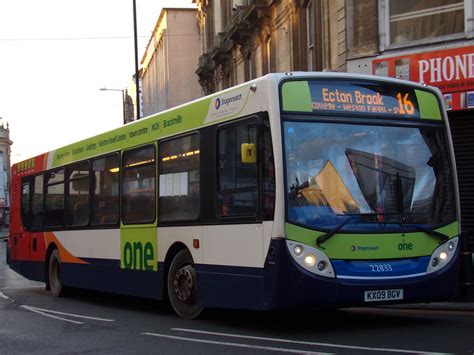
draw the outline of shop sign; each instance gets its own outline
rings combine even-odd
[[[464,47],[410,54],[373,60],[372,65],[372,74],[393,77],[414,81],[437,87],[445,94],[446,105],[447,109],[463,109],[473,107],[474,85],[474,46]]]

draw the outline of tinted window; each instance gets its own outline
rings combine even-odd
[[[24,226],[29,229],[30,223],[30,196],[31,198],[30,191],[30,184],[29,180],[25,180],[27,181],[22,182],[21,189],[21,217],[23,226]]]
[[[123,192],[122,196],[123,216],[123,222],[128,224],[137,223],[149,223],[155,221],[155,188],[156,184],[155,177],[155,146],[149,146],[147,147],[123,153]]]
[[[46,183],[45,216],[44,227],[60,227],[64,225],[64,169],[59,169],[57,170],[48,172],[46,176]]]
[[[86,162],[67,168],[68,176],[68,195],[66,201],[66,224],[70,226],[86,226],[89,222],[89,166],[88,162]]]
[[[36,175],[33,180],[33,191],[31,207],[31,228],[41,228],[43,224],[43,175]]]
[[[198,134],[194,134],[189,136],[167,141],[160,144],[160,160],[159,171],[160,177],[159,184],[159,217],[160,221],[184,220],[196,220],[199,216],[200,194],[200,147]]]
[[[92,161],[92,167],[94,182],[94,186],[92,198],[92,209],[91,224],[98,225],[117,224],[119,220],[119,158],[118,154],[109,156]]]

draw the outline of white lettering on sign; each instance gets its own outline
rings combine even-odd
[[[437,83],[447,81],[474,78],[474,52],[466,54],[442,57],[432,58],[428,60],[419,60],[420,83]],[[425,79],[429,77],[429,81]]]

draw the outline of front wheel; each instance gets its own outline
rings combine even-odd
[[[62,284],[61,277],[61,264],[59,256],[59,253],[57,249],[52,251],[50,256],[48,270],[49,287],[53,295],[57,297],[64,295],[64,288]]]
[[[186,248],[177,253],[170,265],[167,282],[169,300],[175,312],[181,317],[185,319],[193,319],[199,316],[203,309],[196,301],[197,287],[197,280],[192,257],[190,253]]]

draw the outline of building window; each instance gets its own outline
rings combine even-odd
[[[269,35],[264,44],[264,59],[263,74],[267,74],[272,72],[272,44],[271,35],[270,37]]]
[[[306,28],[307,38],[307,55],[308,71],[313,71],[316,69],[315,66],[315,19],[314,14],[315,14],[313,1],[310,1],[306,8],[306,16],[307,24]]]
[[[381,0],[379,4],[381,17],[381,25],[382,43],[389,45],[399,45],[426,39],[437,38],[450,35],[463,33],[465,30],[465,10],[464,1],[456,0]],[[386,37],[385,42],[382,37]]]
[[[94,185],[92,200],[92,208],[91,225],[104,225],[117,224],[119,220],[119,158],[118,153],[110,156],[100,158],[93,161],[92,166],[92,170]]]
[[[234,125],[223,128],[218,131],[218,191],[217,195],[218,201],[217,212],[220,217],[240,215],[249,215],[256,214],[258,205],[257,192],[257,164],[242,163],[241,148],[243,143],[252,143],[257,146],[258,127],[256,123],[243,123],[245,124]]]
[[[155,219],[155,212],[156,208],[155,199],[155,188],[156,184],[155,173],[155,146],[146,146],[146,147],[124,152],[123,159],[122,179],[123,183],[122,204],[123,208],[122,215],[122,220],[124,224],[131,224],[152,223]]]
[[[200,151],[199,134],[195,134],[166,141],[160,144],[159,152],[159,207],[158,211],[159,215],[159,221],[169,221],[192,220],[198,219],[200,210]]]

